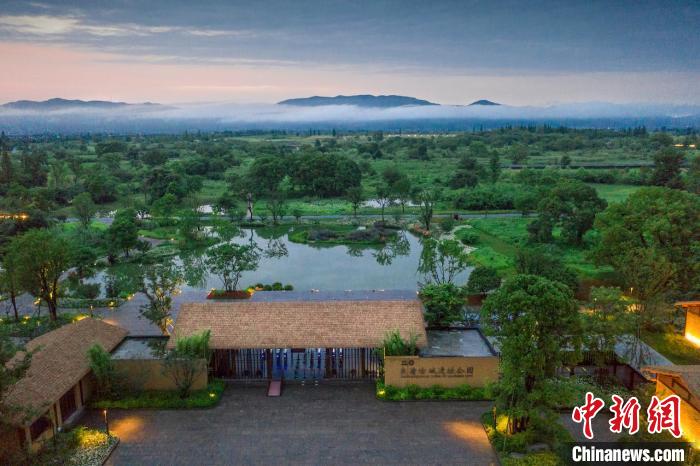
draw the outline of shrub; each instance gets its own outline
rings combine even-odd
[[[418,354],[418,350],[416,345],[417,341],[417,335],[411,334],[407,340],[404,340],[398,330],[396,330],[387,333],[384,338],[382,345],[385,356],[412,356]]]
[[[87,356],[89,360],[89,364],[97,382],[96,387],[98,397],[108,399],[118,398],[122,393],[124,389],[124,378],[117,370],[115,366],[110,353],[105,350],[98,344],[94,344],[88,351]]]
[[[206,363],[210,357],[209,349],[210,331],[208,330],[201,333],[178,339],[177,338],[175,348],[166,355],[163,365],[163,372],[172,378],[178,390],[180,397],[184,399],[190,395],[192,387],[196,378],[202,371],[206,371]],[[205,362],[202,365],[202,358]]]
[[[469,293],[478,294],[482,294],[499,287],[501,283],[501,279],[495,269],[485,266],[477,266],[471,273],[468,280],[466,288]]]
[[[469,245],[473,245],[478,244],[479,240],[479,235],[475,232],[468,228],[463,228],[456,231],[455,236],[464,244]]]
[[[464,290],[450,283],[443,284],[430,284],[423,287],[420,291],[420,296],[426,308],[425,316],[428,326],[448,326],[455,322],[460,321],[462,317],[462,310],[464,306]]]
[[[386,385],[382,381],[377,381],[376,392],[377,398],[388,401],[434,400],[453,401],[474,401],[489,400],[493,399],[493,387],[489,385],[485,387],[473,387],[466,384],[451,388],[447,388],[437,385],[425,388],[420,387],[416,385],[409,385],[403,388]]]
[[[216,405],[219,401],[225,388],[225,382],[215,379],[209,383],[206,389],[194,391],[186,398],[182,398],[177,391],[147,391],[141,392],[132,396],[126,396],[119,400],[102,400],[92,403],[93,407],[101,409],[175,409],[208,408]]]

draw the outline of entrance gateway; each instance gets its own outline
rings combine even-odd
[[[280,380],[291,381],[326,380],[373,380],[379,376],[381,369],[381,357],[376,350],[382,343],[387,333],[398,330],[404,339],[416,335],[418,348],[427,344],[421,303],[417,300],[389,301],[368,300],[364,301],[221,302],[213,303],[187,303],[182,306],[175,325],[175,331],[168,344],[174,346],[176,338],[200,333],[207,330],[211,331],[210,346],[214,353],[208,365],[212,376],[228,380]]]

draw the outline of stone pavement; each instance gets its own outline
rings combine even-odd
[[[363,383],[313,385],[287,385],[280,398],[267,398],[265,386],[229,385],[219,405],[213,409],[195,410],[110,410],[110,430],[120,437],[121,442],[108,461],[108,465],[329,464],[431,464],[498,465],[497,460],[480,422],[480,416],[492,406],[487,402],[385,402],[374,399],[374,385]],[[84,418],[85,424],[100,428],[104,426],[101,412],[91,411]]]

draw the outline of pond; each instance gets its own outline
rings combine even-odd
[[[240,287],[246,287],[258,283],[271,284],[275,282],[293,285],[296,291],[319,290],[323,291],[399,289],[404,290],[416,290],[423,277],[417,272],[422,246],[419,239],[411,233],[403,231],[399,233],[399,240],[382,247],[301,244],[290,241],[288,237],[289,227],[282,228],[242,229],[241,234],[235,241],[241,243],[253,241],[265,250],[270,241],[278,241],[286,247],[288,254],[280,258],[262,258],[258,270],[244,273],[240,281]],[[135,264],[121,264],[99,272],[86,282],[103,284],[102,295],[114,293],[105,293],[105,288],[129,289],[131,279],[141,265]],[[201,283],[191,283],[184,288],[203,290],[223,287],[219,277],[205,274]],[[458,276],[455,283],[464,285],[471,268]],[[201,256],[204,251],[197,251],[193,256]]]

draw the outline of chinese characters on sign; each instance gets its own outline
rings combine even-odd
[[[647,410],[647,416],[648,424],[647,431],[652,434],[668,431],[678,439],[682,434],[680,424],[680,398],[676,395],[672,395],[660,400],[657,396],[653,396]],[[639,416],[641,405],[636,397],[632,397],[625,402],[619,395],[612,395],[613,404],[609,408],[613,415],[609,422],[610,431],[614,433],[622,433],[625,428],[630,435],[639,432]],[[592,392],[586,392],[585,403],[581,406],[576,406],[572,413],[572,420],[577,423],[582,423],[583,434],[588,439],[594,439],[592,422],[595,417],[605,406],[605,402],[601,399],[594,396]]]
[[[401,365],[400,378],[457,378],[472,377],[474,374],[474,367],[472,366],[453,365],[425,368],[427,367],[415,367],[415,360],[411,359],[401,360]]]

